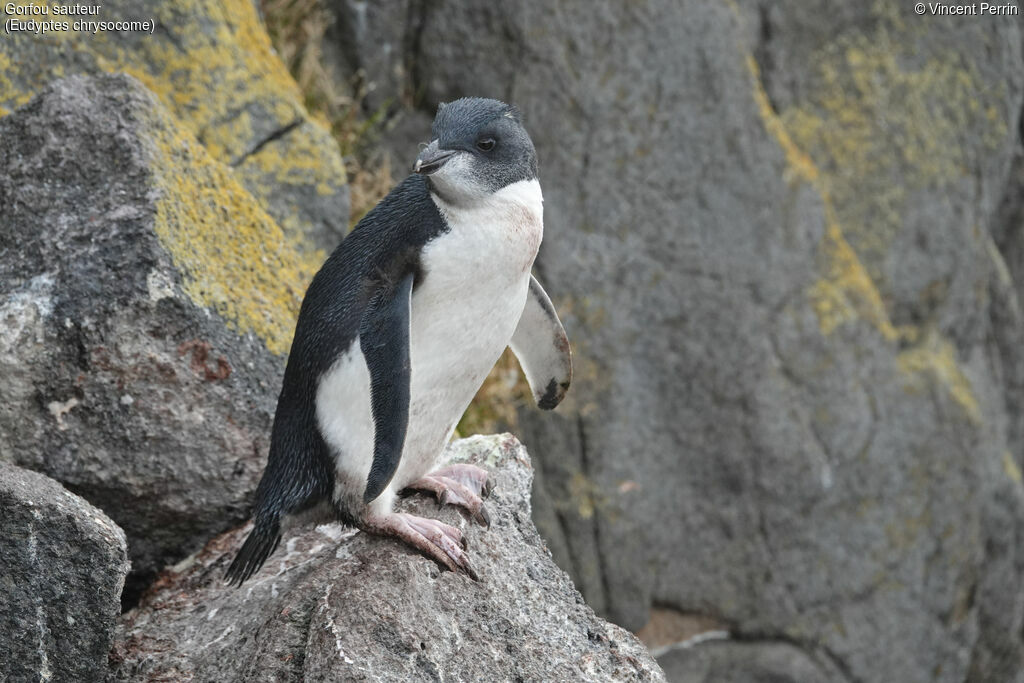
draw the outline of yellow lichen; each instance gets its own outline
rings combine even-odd
[[[322,153],[323,146],[334,144],[326,131],[315,130],[310,126],[303,126],[302,134],[293,136],[288,145],[268,145],[245,159],[234,171],[244,179],[247,187],[260,187],[263,193],[269,194],[272,186],[285,186],[289,185],[312,186],[319,195],[330,195],[339,192],[345,183],[345,169],[338,154],[326,155]]]
[[[900,369],[908,375],[909,388],[913,391],[915,382],[921,377],[930,377],[946,388],[951,398],[962,407],[967,416],[975,423],[981,423],[981,410],[970,383],[961,370],[957,362],[953,345],[948,341],[933,333],[926,335],[920,344],[915,347],[901,351],[897,358]]]
[[[797,179],[811,184],[821,191],[818,185],[820,174],[810,157],[797,147],[782,122],[776,114],[764,89],[761,78],[759,66],[753,56],[747,56],[746,62],[752,78],[753,88],[753,94],[763,123],[768,131],[776,140],[784,152],[787,162],[787,171],[793,173]]]
[[[811,86],[800,100],[779,113],[779,125],[787,131],[789,142],[810,156],[824,176],[824,184],[847,239],[878,286],[885,288],[884,264],[889,247],[902,225],[907,202],[914,190],[952,183],[970,176],[978,154],[963,131],[976,131],[985,149],[996,150],[1007,137],[1006,115],[1002,113],[1005,85],[986,85],[974,64],[956,51],[942,50],[929,57],[915,51],[913,30],[898,32],[889,21],[891,13],[883,13],[872,33],[847,32],[820,48],[810,61],[817,65]]]
[[[826,232],[820,246],[823,277],[810,288],[809,297],[818,317],[822,333],[829,335],[841,324],[861,319],[867,320],[888,340],[896,339],[898,335],[890,320],[877,288],[858,257],[846,240],[839,223],[826,180],[811,158],[796,144],[783,123],[772,107],[760,79],[760,71],[754,58],[748,55],[747,64],[752,80],[754,99],[765,128],[777,142],[785,155],[790,182],[797,181],[805,182],[815,189],[822,201],[826,224]]]
[[[610,502],[607,495],[598,484],[581,472],[574,472],[568,483],[568,500],[559,506],[562,509],[574,512],[583,520],[592,518],[599,510],[606,516],[614,511],[609,508]]]
[[[286,353],[303,288],[325,255],[302,241],[310,228],[300,217],[286,215],[277,223],[267,215],[269,199],[280,184],[308,185],[323,195],[341,190],[346,174],[329,134],[307,122],[291,133],[286,144],[272,144],[247,157],[261,139],[305,117],[302,93],[274,52],[252,0],[154,2],[146,8],[163,29],[154,35],[63,32],[42,37],[10,36],[0,46],[0,115],[22,104],[53,79],[69,73],[127,72],[139,80],[158,97],[172,116],[160,115],[153,167],[162,191],[155,230],[182,273],[187,294],[198,304],[215,308],[238,332],[257,334],[274,353]],[[117,7],[104,7],[105,20],[137,18],[117,15]],[[234,173],[228,165],[241,162]]]
[[[10,97],[14,95],[15,89],[13,84],[8,76],[8,74],[12,68],[10,58],[2,52],[0,52],[0,101],[7,101]],[[2,109],[3,113],[0,116],[5,115],[7,109]]]
[[[846,241],[839,227],[833,224],[828,227],[821,246],[825,259],[825,275],[810,288],[809,297],[818,316],[822,334],[829,335],[841,324],[861,319],[870,322],[886,340],[895,340],[900,337],[890,320],[876,287],[854,251]]]
[[[941,384],[972,421],[980,422],[982,413],[970,384],[957,363],[953,345],[932,330],[926,334],[913,326],[894,327],[878,286],[886,249],[901,225],[905,189],[952,181],[963,175],[970,161],[960,133],[963,129],[984,129],[983,144],[992,148],[1006,135],[1006,125],[993,101],[1002,98],[1002,86],[981,88],[974,67],[954,55],[937,56],[918,69],[904,70],[882,21],[878,36],[845,36],[823,48],[817,59],[819,93],[782,112],[775,112],[764,89],[756,61],[748,55],[753,97],[764,126],[785,154],[787,181],[808,183],[822,199],[826,231],[819,247],[820,278],[807,291],[823,335],[831,334],[842,325],[866,321],[887,341],[915,345],[898,353],[898,366],[911,377],[906,390],[920,393],[922,377]]]
[[[1022,472],[1020,468],[1009,451],[1003,451],[1002,462],[1004,471],[1011,480],[1018,484],[1022,484]]]
[[[98,33],[85,48],[99,54],[105,71],[126,71],[142,81],[177,117],[183,121],[216,159],[230,163],[247,151],[253,135],[246,107],[258,106],[266,116],[283,126],[303,116],[302,96],[284,66],[274,53],[251,0],[222,0],[216,3],[187,0],[177,3],[154,4],[155,19],[163,26],[173,27],[173,39],[145,39],[126,43],[117,37]]]
[[[161,195],[158,199],[155,232],[182,275],[186,293],[198,304],[213,308],[239,333],[254,333],[274,354],[284,354],[288,351],[295,320],[305,285],[315,272],[318,262],[305,257],[240,185],[227,167],[211,158],[193,136],[155,112],[149,124],[152,164]]]

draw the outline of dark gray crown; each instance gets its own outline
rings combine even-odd
[[[538,172],[537,155],[532,141],[522,124],[521,116],[517,108],[497,100],[482,98],[462,98],[440,106],[432,126],[432,136],[438,143],[438,148],[443,151],[463,151],[471,155],[474,180],[490,190],[495,191],[517,181],[536,179]],[[493,149],[480,148],[481,140],[493,140]],[[441,179],[434,178],[435,184]]]
[[[520,113],[516,107],[494,99],[468,97],[440,104],[432,126],[432,138],[439,139],[443,137],[454,138],[462,138],[471,136],[488,123],[502,117],[508,117],[521,125]]]

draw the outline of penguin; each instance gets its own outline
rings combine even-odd
[[[486,470],[463,463],[437,468],[438,459],[466,408],[506,347],[513,349],[539,407],[550,411],[560,403],[570,385],[572,369],[569,341],[549,297],[531,272],[543,235],[543,202],[535,148],[516,107],[492,99],[464,98],[439,106],[431,131],[431,141],[421,150],[410,174],[360,221],[315,274],[302,302],[274,418],[268,462],[256,492],[253,510],[254,526],[226,573],[226,582],[239,586],[257,572],[279,543],[283,527],[324,512],[363,531],[400,539],[446,568],[477,579],[460,529],[433,519],[393,511],[397,493],[408,490],[433,493],[441,504],[460,506],[478,524],[490,526],[483,500],[493,488]]]

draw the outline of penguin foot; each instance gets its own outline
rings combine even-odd
[[[495,486],[489,478],[487,471],[473,465],[455,464],[435,471],[408,485],[409,489],[428,491],[433,492],[437,498],[439,505],[451,504],[465,509],[474,521],[483,526],[490,527],[490,517],[482,500],[489,495]]]
[[[363,521],[359,526],[368,532],[395,537],[410,545],[454,572],[461,570],[474,580],[479,580],[478,574],[472,566],[465,551],[466,543],[461,531],[457,528],[436,520],[403,513],[391,513],[387,515]]]
[[[488,498],[495,486],[494,481],[490,478],[488,470],[469,464],[454,464],[432,472],[429,476],[437,476],[455,480],[471,489],[483,498]]]

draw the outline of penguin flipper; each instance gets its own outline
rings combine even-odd
[[[373,459],[364,496],[364,502],[369,503],[380,495],[390,482],[400,462],[408,424],[410,396],[410,343],[411,299],[414,277],[413,273],[409,273],[395,285],[381,287],[372,297],[362,317],[359,333],[360,344],[370,375],[371,405],[375,431]]]
[[[531,275],[529,289],[525,306],[519,322],[511,340],[510,345],[524,372],[538,406],[546,411],[555,408],[565,396],[571,381],[572,373],[571,351],[566,333],[548,296],[537,280]]]

